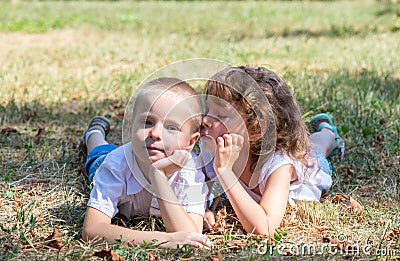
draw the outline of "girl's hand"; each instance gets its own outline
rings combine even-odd
[[[161,159],[153,163],[152,166],[153,171],[157,171],[162,172],[167,178],[171,178],[172,174],[179,170],[188,162],[190,158],[190,153],[185,150],[176,150],[171,156]]]
[[[163,248],[176,248],[180,246],[185,244],[201,248],[211,249],[212,245],[212,243],[208,237],[199,233],[189,232],[176,232],[172,233],[168,233],[167,236],[167,240],[163,242],[159,241],[159,246]]]
[[[241,150],[243,146],[244,139],[241,135],[235,134],[225,134],[221,137],[218,137],[216,141],[217,145],[216,151],[214,159],[214,168],[217,174],[221,174],[227,169],[232,170],[233,165],[238,158]]]

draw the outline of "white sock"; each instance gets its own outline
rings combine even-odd
[[[103,134],[100,130],[96,129],[95,129],[88,131],[85,135],[85,144],[87,145],[89,137],[93,134],[96,133],[100,133],[102,136]]]

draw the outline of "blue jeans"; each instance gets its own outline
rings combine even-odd
[[[85,169],[88,176],[89,183],[91,183],[93,179],[95,173],[104,160],[108,154],[109,153],[117,148],[118,148],[118,146],[111,144],[107,144],[105,145],[101,145],[96,147],[92,149],[88,155],[85,165]]]
[[[323,154],[317,151],[315,151],[315,155],[317,158],[319,167],[325,172],[331,176],[332,176],[332,166],[331,164]]]

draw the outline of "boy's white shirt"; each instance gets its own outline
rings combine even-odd
[[[96,209],[102,212],[111,218],[120,213],[127,217],[131,217],[137,215],[146,216],[153,215],[160,216],[160,211],[158,205],[157,198],[149,192],[150,185],[141,171],[132,152],[132,146],[130,142],[110,152],[107,156],[96,172],[94,178],[94,185],[87,205]],[[168,181],[171,187],[185,211],[189,213],[196,213],[204,216],[206,204],[206,196],[208,192],[208,188],[204,182],[204,175],[196,160],[196,156],[192,153],[189,161],[181,170],[174,173]]]
[[[297,173],[298,179],[290,184],[288,200],[289,204],[294,205],[296,200],[303,201],[319,201],[323,192],[329,190],[332,185],[332,179],[330,175],[318,167],[318,166],[307,168],[301,161],[293,159],[286,154],[278,151],[271,156],[267,162],[263,164],[258,181],[260,191],[263,192],[265,189],[266,182],[269,177],[275,170],[284,165],[289,164],[293,165]],[[213,166],[213,155],[202,151],[201,158],[205,165],[205,170],[207,175],[211,180],[216,181],[218,180]],[[261,201],[261,196],[255,193],[248,187],[244,183],[239,180],[240,183],[249,195],[257,202]]]

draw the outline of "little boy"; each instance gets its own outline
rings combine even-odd
[[[194,146],[200,135],[199,130],[203,113],[202,104],[195,90],[185,82],[174,78],[159,78],[144,85],[137,94],[132,111],[127,111],[127,115],[133,114],[128,120],[132,141],[120,147],[108,143],[105,139],[111,127],[105,117],[96,117],[91,121],[82,141],[83,147],[88,154],[88,158],[85,166],[90,181],[93,177],[93,188],[91,192],[83,228],[83,240],[89,240],[100,237],[111,243],[117,238],[137,244],[156,240],[161,247],[174,248],[181,244],[188,244],[200,247],[210,247],[211,243],[206,237],[200,234],[202,228],[207,188],[204,184],[204,174],[197,168],[191,153]],[[136,215],[161,215],[168,233],[155,231],[137,231],[111,224],[111,219],[118,213],[129,218]]]

